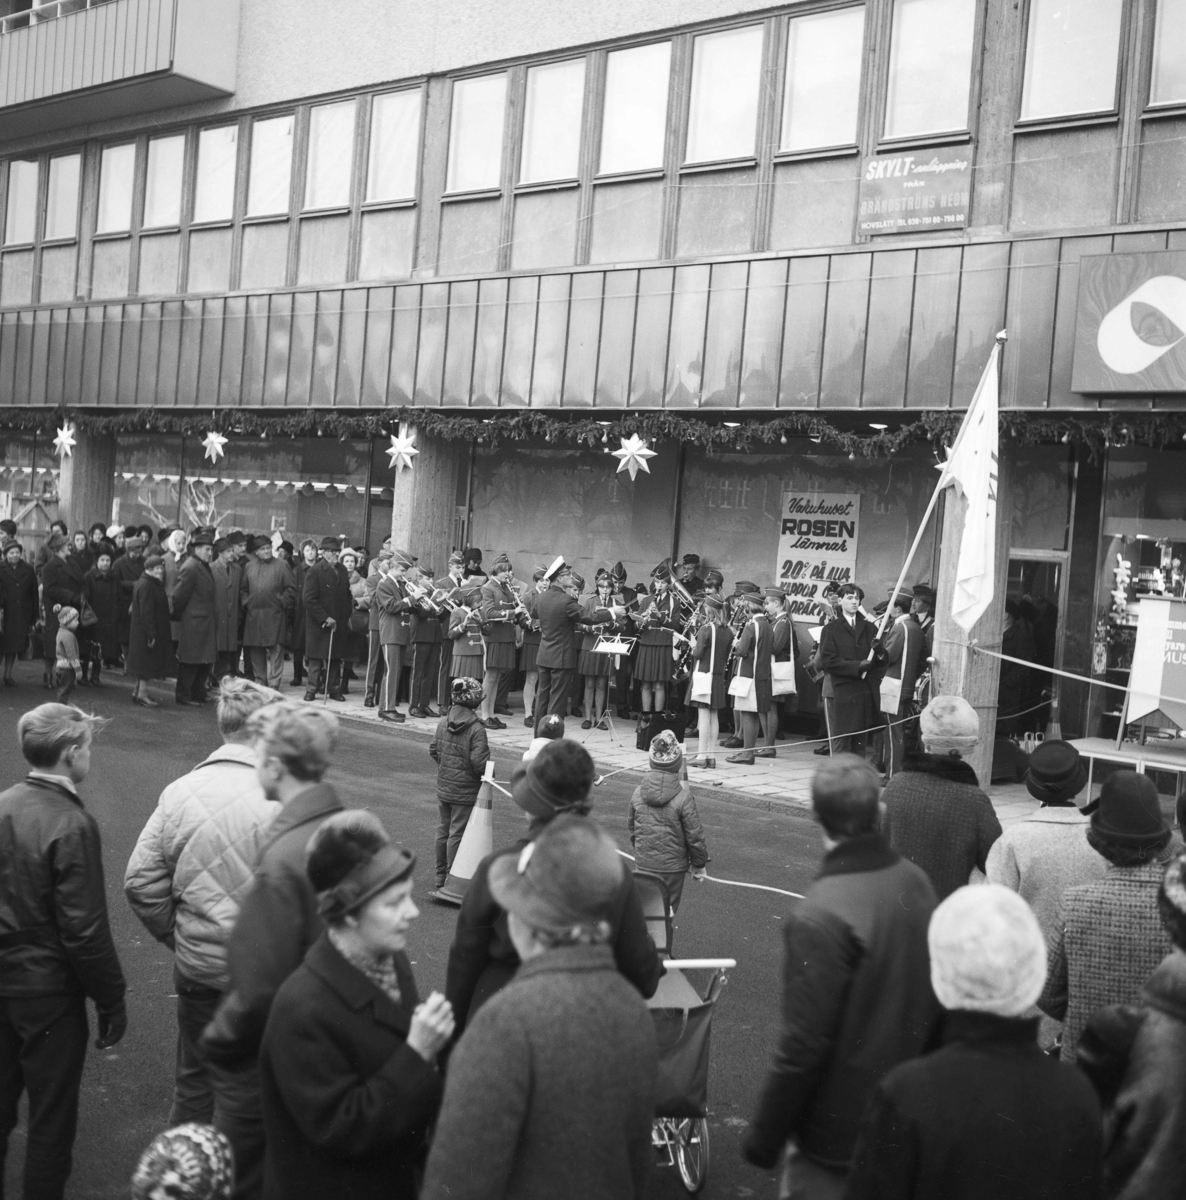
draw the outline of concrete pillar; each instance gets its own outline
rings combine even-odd
[[[452,544],[459,474],[464,470],[470,451],[469,443],[430,437],[412,428],[408,431],[416,434],[416,445],[420,452],[414,457],[410,468],[397,467],[393,480],[392,546],[410,551],[442,575],[447,569],[447,560]]]
[[[995,735],[1000,667],[999,659],[971,652],[971,643],[1000,652],[1003,632],[1012,506],[1008,500],[1013,468],[1011,446],[1002,439],[998,461],[996,572],[993,600],[984,614],[968,634],[951,619],[951,607],[960,544],[963,534],[966,501],[951,487],[945,498],[937,594],[932,695],[954,694],[963,696],[979,713],[981,742],[968,759],[985,790],[991,781],[992,748]]]
[[[71,454],[60,460],[59,493],[59,514],[72,532],[79,529],[85,530],[97,520],[110,525],[114,490],[114,475],[116,459],[116,439],[114,434],[98,434],[76,431],[77,442]]]

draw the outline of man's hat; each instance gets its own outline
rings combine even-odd
[[[556,557],[544,572],[543,579],[551,581],[566,568],[566,564],[562,555]]]
[[[213,546],[215,541],[215,537],[213,529],[209,527],[200,527],[191,535],[190,544],[194,546],[208,545]]]
[[[340,542],[334,537],[327,536],[322,538],[318,547],[322,551],[340,552],[341,548]]]
[[[231,546],[230,541],[224,537],[216,540],[214,544],[214,551],[216,555],[220,555]]]
[[[1030,794],[1045,804],[1058,804],[1070,801],[1083,789],[1087,780],[1087,769],[1076,748],[1066,741],[1052,739],[1041,743],[1029,757],[1025,783]]]
[[[258,535],[251,535],[247,538],[246,547],[248,553],[254,553],[260,549],[265,548],[272,549],[272,543],[270,537],[260,534]]]
[[[482,553],[480,549],[471,547],[464,550],[463,553],[465,561],[473,561],[478,563],[482,563]]]
[[[233,546],[240,545],[245,545],[248,541],[248,537],[242,530],[234,530],[227,537],[228,543]]]

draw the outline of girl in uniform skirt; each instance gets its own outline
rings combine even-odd
[[[674,675],[673,643],[672,630],[677,627],[676,600],[670,589],[670,569],[666,560],[652,571],[653,593],[640,604],[639,612],[634,618],[640,634],[634,675],[641,685],[640,726],[644,724],[649,713],[663,711],[666,706],[668,686]]]
[[[707,701],[689,700],[697,710],[698,722],[698,753],[688,765],[701,768],[716,768],[716,752],[718,748],[720,711],[728,707],[728,680],[726,671],[734,636],[726,621],[724,601],[718,596],[706,596],[704,600],[705,621],[697,632],[693,653],[693,672],[712,672],[711,698]]]
[[[484,672],[484,643],[481,632],[481,586],[468,585],[460,589],[460,605],[451,612],[447,633],[452,642],[452,663],[449,674],[454,678],[481,678]]]
[[[613,629],[613,625],[592,623],[591,617],[595,610],[609,608],[613,603],[613,586],[609,571],[599,567],[595,580],[595,592],[585,600],[583,605],[587,619],[578,625],[583,634],[577,669],[584,680],[584,697],[582,729],[590,729],[596,723],[598,728],[605,728],[604,718],[606,713],[608,685],[614,656],[592,652],[600,635]]]

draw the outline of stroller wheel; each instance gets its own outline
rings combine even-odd
[[[677,1123],[673,1140],[677,1167],[684,1186],[688,1193],[695,1195],[701,1191],[707,1179],[709,1163],[709,1135],[707,1119],[700,1118],[695,1120],[685,1119]]]

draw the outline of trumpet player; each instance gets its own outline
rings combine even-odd
[[[482,587],[481,613],[486,641],[486,659],[482,685],[484,696],[478,713],[486,729],[505,729],[506,725],[495,716],[494,710],[500,682],[504,672],[514,671],[516,664],[516,628],[527,622],[527,612],[511,586],[512,566],[507,553],[500,553],[493,563],[492,576]]]
[[[442,643],[441,608],[432,598],[435,591],[433,568],[417,565],[413,573],[416,593],[411,636],[411,669],[409,707],[409,715],[418,718],[438,718],[441,714],[432,708],[432,699],[438,688],[439,661]]]
[[[411,612],[413,603],[409,596],[405,580],[408,569],[414,565],[415,558],[407,551],[395,550],[387,574],[377,585],[375,599],[380,615],[380,638],[383,650],[385,671],[379,703],[379,718],[394,723],[403,723],[406,718],[396,707],[402,672],[411,637]]]
[[[652,570],[653,592],[641,605],[635,620],[639,633],[639,644],[635,675],[641,686],[640,729],[646,722],[650,713],[663,712],[667,702],[668,688],[674,675],[673,632],[679,625],[676,599],[672,593],[669,559]]]

